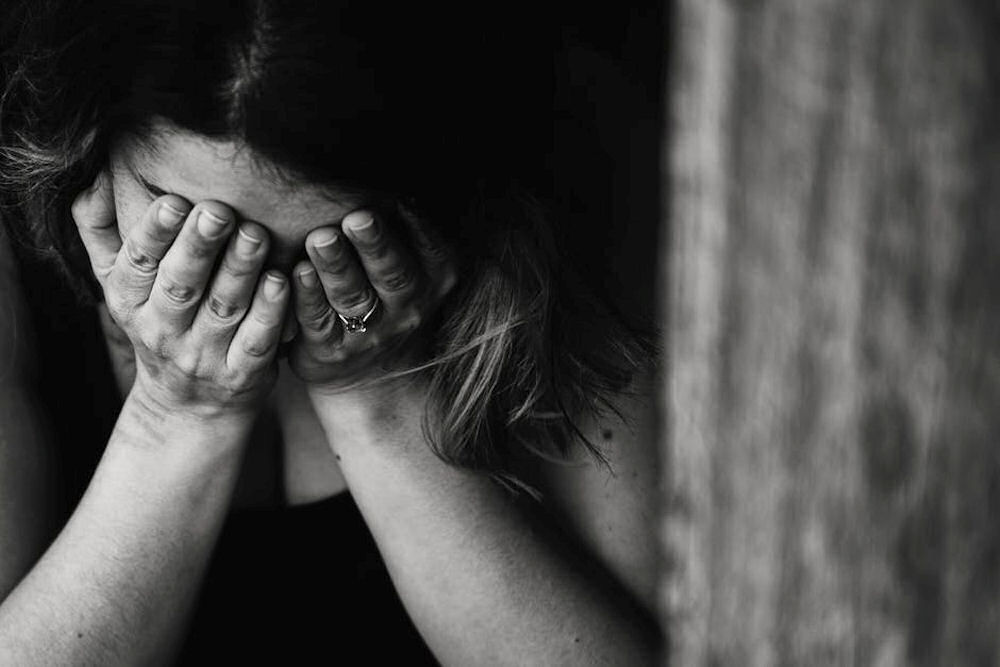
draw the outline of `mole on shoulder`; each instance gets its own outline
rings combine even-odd
[[[603,439],[608,440],[612,439],[613,435],[613,431],[609,429],[605,429],[602,431],[602,435]]]

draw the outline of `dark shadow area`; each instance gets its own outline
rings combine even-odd
[[[553,167],[556,202],[565,224],[565,245],[580,258],[585,273],[624,308],[642,317],[653,318],[660,214],[660,152],[663,117],[662,86],[666,52],[663,3],[645,3],[623,7],[602,4],[565,6],[563,13],[560,44],[556,60],[556,96]]]

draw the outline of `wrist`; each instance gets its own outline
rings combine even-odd
[[[351,372],[345,372],[343,363],[335,376],[329,381],[306,378],[300,374],[310,391],[317,396],[340,400],[347,404],[354,402],[368,402],[391,397],[399,393],[418,391],[426,387],[429,375],[425,366],[427,345],[422,336],[412,332],[407,338],[388,343],[393,349],[390,353],[356,366]]]
[[[135,404],[136,408],[155,418],[174,417],[183,422],[204,424],[210,427],[229,423],[238,424],[248,420],[252,422],[257,412],[256,404],[245,403],[233,404],[224,404],[216,402],[175,400],[172,396],[166,395],[147,382],[143,380],[143,373],[138,373],[129,393],[129,400]]]
[[[129,441],[155,447],[181,447],[217,451],[229,449],[239,449],[247,440],[255,420],[255,412],[245,409],[227,409],[205,406],[185,406],[169,405],[150,392],[140,383],[136,383],[127,396],[116,428],[127,435]]]
[[[334,442],[348,445],[352,443],[383,446],[389,443],[407,442],[422,433],[422,422],[426,406],[426,387],[422,382],[397,380],[390,383],[383,383],[349,391],[330,391],[320,387],[309,387],[308,392],[311,403],[324,428]]]
[[[145,400],[140,391],[132,391],[126,398],[98,470],[98,475],[108,475],[108,470],[127,471],[118,478],[135,502],[156,504],[169,497],[176,510],[191,511],[198,515],[228,501],[242,465],[247,443],[253,426],[253,418],[246,417],[193,415],[182,412],[166,412],[156,405]]]

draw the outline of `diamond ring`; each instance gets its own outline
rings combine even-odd
[[[348,333],[365,333],[367,330],[367,322],[376,310],[379,302],[377,298],[367,312],[361,316],[345,316],[338,312],[337,315]]]

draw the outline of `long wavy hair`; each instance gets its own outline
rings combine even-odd
[[[241,143],[279,170],[275,176],[319,184],[351,184],[392,194],[437,227],[459,253],[463,279],[442,309],[434,332],[432,356],[421,368],[430,386],[424,430],[436,454],[451,464],[486,472],[510,488],[530,489],[517,475],[515,461],[525,452],[558,459],[579,441],[600,459],[600,448],[583,436],[575,420],[613,408],[614,396],[629,387],[637,373],[653,364],[656,352],[650,329],[626,321],[560,251],[550,198],[549,159],[552,123],[551,27],[516,3],[490,7],[436,9],[423,3],[340,3],[322,0],[238,0],[210,3],[187,0],[22,0],[9,3],[0,31],[2,90],[0,98],[0,201],[3,217],[17,238],[52,261],[84,302],[101,298],[69,211],[73,196],[88,185],[107,160],[109,146],[121,136],[147,137],[154,120],[164,120],[193,133]]]

